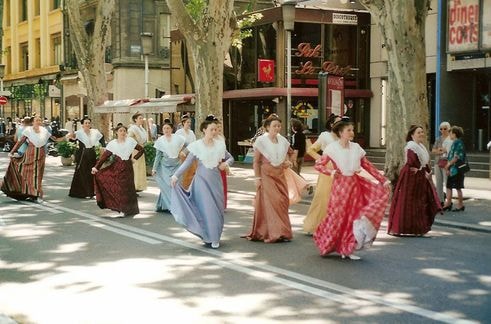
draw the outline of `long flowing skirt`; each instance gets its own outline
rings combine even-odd
[[[172,190],[171,199],[171,212],[177,222],[183,226],[190,232],[199,237],[206,243],[219,242],[223,230],[224,222],[224,198],[222,181],[218,168],[208,169],[199,162],[189,191],[186,191],[180,184],[176,184]]]
[[[79,198],[93,197],[95,194],[94,177],[91,173],[91,169],[96,163],[96,153],[94,148],[80,148],[81,151],[79,155],[79,159],[76,165],[74,174],[69,192],[69,196]]]
[[[411,235],[422,235],[430,231],[436,215],[441,208],[438,196],[432,182],[425,177],[424,172],[417,172],[415,175],[407,166],[401,170],[398,182],[396,186],[392,200],[389,216],[388,229],[388,233],[394,235],[408,234]]]
[[[46,152],[44,147],[38,148],[31,144],[29,144],[24,154],[19,158],[11,158],[2,184],[1,189],[7,196],[19,200],[23,200],[30,198],[43,197],[42,181],[44,173],[45,165]]]
[[[227,193],[228,189],[227,180],[227,174],[225,170],[220,170],[220,174],[222,181],[223,188],[224,194],[224,207],[226,210],[227,206],[227,200],[228,198]]]
[[[290,205],[298,203],[302,198],[302,193],[308,185],[304,178],[303,178],[290,168],[286,168],[285,171],[285,178],[287,183],[288,191],[289,203]]]
[[[147,189],[147,178],[146,171],[145,154],[143,154],[140,158],[133,163],[134,177],[134,181],[135,189],[138,191],[143,191]]]
[[[306,216],[303,223],[303,231],[307,233],[314,233],[317,228],[327,215],[327,211],[332,184],[332,177],[322,173],[320,173],[318,179],[315,192],[310,206]]]
[[[169,211],[171,203],[171,194],[172,188],[170,182],[170,178],[176,171],[180,165],[180,159],[172,159],[167,157],[162,159],[160,164],[157,166],[156,170],[155,179],[160,190],[160,193],[156,205],[156,211]]]
[[[293,236],[288,212],[289,202],[289,198],[288,187],[285,176],[285,169],[281,167],[274,167],[268,163],[261,163],[261,183],[257,190],[254,202],[255,209],[252,228],[251,232],[244,237],[250,240],[255,240],[262,241],[269,243],[286,240],[291,240]]]
[[[135,215],[139,213],[137,197],[135,188],[132,161],[130,160],[122,160],[116,156],[113,163],[108,167],[100,169],[98,173],[95,176],[95,188],[97,204],[102,209],[107,208],[115,211],[122,212],[126,215]]]
[[[344,255],[351,255],[356,248],[361,248],[369,246],[375,239],[378,230],[382,221],[388,203],[389,193],[388,189],[379,184],[376,184],[367,179],[357,175],[350,176],[336,175],[332,188],[326,217],[320,224],[314,234],[314,240],[322,256],[333,252],[337,252]],[[363,222],[365,228],[369,226],[369,230],[364,232],[364,236],[359,243],[355,237],[356,222]]]

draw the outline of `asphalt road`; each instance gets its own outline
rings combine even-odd
[[[139,199],[141,213],[134,218],[112,218],[116,213],[98,208],[94,200],[73,199],[67,196],[74,167],[62,167],[56,158],[49,157],[44,181],[45,201],[41,204],[13,201],[2,194],[0,198],[0,312],[22,323],[165,323],[177,321],[183,323],[458,323],[491,321],[491,233],[436,226],[427,238],[398,238],[385,235],[385,221],[373,248],[359,253],[361,261],[342,260],[339,256],[320,257],[310,237],[302,234],[301,227],[308,205],[299,203],[290,209],[295,238],[289,243],[267,244],[248,241],[239,237],[249,231],[252,221],[252,187],[251,170],[235,168],[229,180],[230,191],[223,238],[219,250],[206,249],[198,240],[175,223],[171,215],[152,211],[159,191],[153,181]],[[6,155],[0,152],[0,176],[4,174],[7,161]]]

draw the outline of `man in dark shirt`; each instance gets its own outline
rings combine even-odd
[[[291,119],[291,126],[293,134],[291,140],[291,146],[295,153],[296,159],[296,164],[295,161],[292,168],[296,173],[300,175],[301,169],[303,162],[306,149],[306,138],[303,132],[304,126],[302,122],[296,119]]]

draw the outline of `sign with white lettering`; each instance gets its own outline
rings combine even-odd
[[[337,13],[333,13],[332,19],[332,23],[335,24],[353,25],[357,25],[358,21],[357,20],[357,15],[351,14]]]
[[[480,12],[479,7],[479,0],[448,0],[448,33],[447,38],[448,44],[447,48],[449,53],[455,53],[476,50],[478,49]]]

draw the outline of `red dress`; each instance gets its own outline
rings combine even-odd
[[[322,173],[330,175],[331,171],[326,166],[328,162],[332,161],[335,172],[330,199],[328,206],[327,215],[316,230],[313,237],[321,255],[325,255],[334,252],[344,255],[351,255],[355,249],[371,245],[381,224],[388,202],[389,190],[381,185],[387,180],[379,172],[364,156],[364,151],[355,143],[350,143],[354,150],[359,150],[361,156],[357,158],[359,165],[375,178],[379,183],[374,182],[355,173],[351,175],[343,175],[335,160],[325,154],[316,165],[316,169]],[[356,241],[354,223],[363,223],[365,229],[370,228],[363,234],[361,242]]]
[[[421,168],[421,163],[416,153],[411,150],[407,150],[407,161],[401,170],[397,184],[394,193],[389,215],[388,234],[395,235],[407,234],[412,235],[422,235],[430,231],[436,214],[442,209],[436,192],[432,183],[426,178],[425,173],[431,170],[428,164]],[[409,168],[421,169],[416,173]]]

